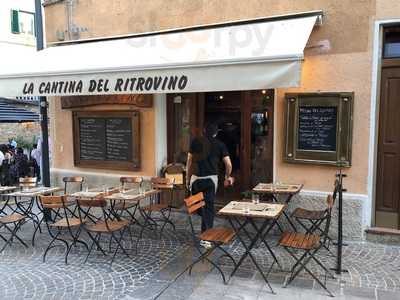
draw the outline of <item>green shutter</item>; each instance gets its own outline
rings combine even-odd
[[[18,33],[20,32],[19,27],[19,18],[18,11],[16,10],[11,10],[11,29],[12,33]]]

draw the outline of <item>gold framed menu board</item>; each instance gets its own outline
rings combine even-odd
[[[344,93],[289,93],[285,95],[286,107],[285,149],[284,158],[286,162],[296,163],[325,164],[346,167],[351,167],[352,133],[353,105],[354,93],[342,92]]]
[[[138,111],[78,111],[73,113],[74,151],[74,162],[75,166],[105,169],[124,170],[140,170],[140,115]]]

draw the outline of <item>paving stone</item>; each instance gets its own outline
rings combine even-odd
[[[344,290],[344,295],[346,296],[350,296],[359,297],[365,299],[376,299],[376,293],[375,289],[367,288],[360,289],[352,287],[345,287]]]
[[[399,300],[400,298],[400,292],[387,291],[377,290],[377,299],[380,300]]]
[[[268,237],[269,243],[286,273],[275,264],[268,278],[277,295],[273,295],[250,259],[246,259],[228,285],[224,285],[219,272],[208,263],[200,263],[196,265],[190,277],[187,272],[176,278],[198,256],[192,244],[185,217],[173,215],[178,227],[176,233],[167,229],[161,240],[149,230],[140,242],[138,255],[131,249],[131,257],[127,258],[123,253],[118,253],[114,263],[110,266],[111,255],[105,257],[99,252],[93,253],[86,264],[83,263],[86,253],[84,247],[78,246],[71,251],[68,265],[64,264],[64,247],[56,247],[49,252],[45,263],[42,263],[42,255],[50,240],[46,230],[38,235],[35,247],[26,249],[15,243],[0,254],[1,265],[0,272],[0,299],[22,299],[26,298],[43,299],[152,299],[168,286],[158,299],[302,299],[311,300],[328,299],[325,291],[320,288],[308,274],[301,272],[294,282],[287,288],[282,288],[284,280],[295,261],[281,248],[276,246],[277,237]],[[343,252],[343,267],[350,271],[327,282],[328,287],[336,296],[336,300],[375,299],[375,288],[379,299],[385,300],[400,299],[400,247],[366,242],[350,242]],[[263,270],[267,272],[273,261],[262,243],[253,253]],[[227,249],[237,262],[244,252],[243,246],[235,240]],[[322,251],[316,255],[327,267],[335,266],[335,259],[326,251]],[[233,263],[227,259],[221,259],[221,267],[227,278],[233,269]],[[22,238],[29,243],[33,231],[28,222],[21,232]],[[325,274],[316,263],[311,262],[308,266],[322,280]],[[124,244],[127,248],[134,249],[135,244],[129,241]],[[108,249],[108,239],[102,239],[101,243]],[[136,227],[134,234],[138,235]]]

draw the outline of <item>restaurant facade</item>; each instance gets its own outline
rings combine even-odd
[[[46,96],[49,102],[52,154],[52,179],[58,181],[64,176],[81,174],[92,184],[108,181],[116,184],[121,175],[156,176],[167,163],[183,163],[192,137],[201,133],[205,124],[216,121],[220,129],[219,138],[226,142],[233,164],[233,176],[238,180],[233,188],[218,193],[220,203],[241,197],[259,182],[303,183],[303,190],[290,204],[294,207],[323,208],[326,195],[332,192],[336,173],[341,169],[346,174],[343,206],[344,236],[350,239],[363,239],[366,228],[377,227],[400,229],[400,161],[399,152],[400,126],[396,113],[400,107],[396,100],[400,95],[400,3],[394,0],[324,1],[200,1],[101,1],[53,1],[44,2],[46,24],[47,60],[38,59],[38,65],[49,59],[52,63],[41,67],[41,72],[26,70],[26,66],[18,67],[11,73],[0,76],[1,92]]]

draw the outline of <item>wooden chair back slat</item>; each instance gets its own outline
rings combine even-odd
[[[173,163],[168,165],[164,168],[164,172],[166,173],[173,174],[180,174],[186,171],[184,165],[175,163]]]
[[[329,194],[327,197],[327,205],[329,209],[332,209],[334,205],[335,201],[334,197],[333,196]]]
[[[133,176],[129,177],[120,177],[120,182],[123,184],[141,184],[143,182],[143,178],[139,176]]]
[[[57,195],[59,196],[40,196],[40,200],[44,208],[53,208],[57,206],[58,207],[62,207],[65,200],[65,196],[61,196]]]
[[[63,177],[62,179],[64,183],[64,193],[67,194],[67,186],[70,184],[79,184],[79,191],[83,190],[82,189],[83,184],[84,180],[84,177],[80,176],[72,176],[68,177]]]
[[[71,183],[80,183],[84,182],[84,177],[78,176],[74,176],[70,177],[63,177],[63,182],[68,183],[66,182]]]
[[[80,199],[78,200],[77,201],[79,206],[82,207],[98,207],[102,208],[107,206],[107,204],[106,200],[102,199],[89,199],[91,200],[84,199]]]
[[[35,177],[20,177],[19,180],[20,183],[37,183],[37,178]]]
[[[200,201],[204,200],[204,196],[202,192],[201,192],[194,195],[190,196],[189,197],[184,199],[185,204],[189,207],[195,204]]]
[[[23,187],[35,187],[37,184],[37,178],[35,177],[23,177],[19,178],[19,185]]]
[[[205,206],[205,202],[204,201],[200,201],[202,202],[199,202],[195,204],[190,207],[188,207],[188,213],[191,215],[197,212],[197,210]]]
[[[170,178],[156,177],[152,177],[151,179],[151,183],[154,185],[169,185],[174,184],[174,178]]]
[[[202,192],[201,192],[184,199],[189,215],[193,214],[199,209],[205,206],[204,196]]]

